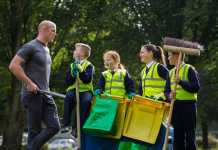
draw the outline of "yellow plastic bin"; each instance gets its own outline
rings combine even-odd
[[[134,139],[153,144],[155,143],[161,126],[161,124],[165,110],[165,105],[163,102],[159,101],[155,101],[151,99],[146,98],[139,96],[135,96],[128,107],[127,114],[124,125],[123,136]]]
[[[116,96],[112,96],[113,99],[119,101],[119,105],[117,114],[113,129],[114,130],[113,134],[109,134],[105,135],[107,134],[97,135],[99,136],[109,138],[115,139],[119,139],[121,138],[124,125],[124,122],[127,108],[128,104],[130,101],[122,97]],[[94,97],[94,101],[95,103],[95,99]]]

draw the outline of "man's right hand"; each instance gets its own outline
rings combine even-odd
[[[39,89],[37,85],[35,83],[31,82],[30,82],[26,85],[27,91],[32,92],[36,94]]]

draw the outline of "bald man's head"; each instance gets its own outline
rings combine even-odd
[[[56,27],[56,24],[53,22],[49,20],[43,20],[38,26],[38,31],[39,31],[44,28],[53,27],[57,28]]]
[[[38,37],[47,43],[54,40],[56,33],[56,24],[54,22],[47,20],[45,20],[41,22],[38,26]]]

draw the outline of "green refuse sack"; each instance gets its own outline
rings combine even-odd
[[[96,97],[96,100],[92,107],[90,114],[83,127],[83,131],[86,133],[97,135],[106,134],[111,134],[114,130],[113,128],[118,110],[119,102],[115,100],[114,101],[111,97],[103,98],[99,97]]]
[[[147,146],[138,144],[131,142],[120,142],[118,149],[119,150],[148,150]]]

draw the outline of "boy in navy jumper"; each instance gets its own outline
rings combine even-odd
[[[196,109],[197,93],[200,88],[199,77],[198,79],[198,74],[194,67],[190,65],[183,62],[180,66],[179,75],[179,76],[175,81],[176,68],[174,68],[170,71],[171,89],[172,91],[175,87],[174,86],[177,81],[177,86],[176,93],[174,92],[173,91],[171,95],[176,94],[176,99],[174,104],[172,120],[172,124],[174,128],[174,149],[177,150],[196,150],[195,136],[196,122],[196,117],[197,107]],[[176,66],[178,61],[179,53],[175,53],[169,52],[169,63],[172,65]]]
[[[94,71],[94,67],[91,62],[87,60],[91,53],[91,48],[89,45],[81,43],[76,43],[74,52],[73,56],[75,61],[72,63],[70,65],[66,75],[66,83],[68,87],[67,90],[66,97],[64,101],[64,122],[63,126],[66,127],[70,125],[71,119],[72,110],[75,108],[76,102],[76,85],[75,85],[77,73],[79,76],[79,87],[80,107],[80,120],[81,126],[83,125],[88,115],[89,110],[91,103],[93,94],[93,87],[92,83]]]

